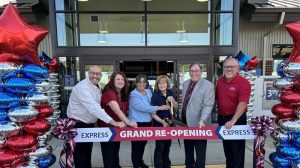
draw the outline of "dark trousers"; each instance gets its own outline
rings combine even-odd
[[[185,156],[185,162],[186,168],[205,168],[206,153],[207,141],[208,140],[184,140]],[[196,156],[196,160],[195,162],[194,154],[194,150],[195,148]]]
[[[170,151],[170,147],[172,142],[171,140],[156,140],[156,144],[154,152],[154,167],[157,168],[170,168],[171,166],[171,162],[169,156]]]
[[[226,168],[244,168],[245,152],[245,140],[223,140],[223,145],[226,161]],[[218,115],[218,124],[221,126],[225,125],[226,122],[232,120],[230,119],[234,116],[233,115],[225,116]],[[237,121],[235,124],[236,125],[246,125],[247,123],[247,121],[246,114],[243,114]]]
[[[119,164],[119,156],[120,142],[101,142],[101,147],[103,162],[104,164],[104,168],[121,168],[121,166]]]
[[[84,142],[86,143],[76,143],[76,147],[75,147],[73,156],[75,167],[76,168],[90,168],[92,167],[91,162],[91,156],[92,152],[93,144],[92,142],[87,142],[89,143]],[[94,126],[94,124],[88,124],[81,122],[77,122],[75,126],[75,128],[93,128]]]
[[[147,143],[147,141],[132,141],[131,144],[131,155],[132,163],[134,168],[144,167],[146,166],[143,160],[143,156],[145,147]],[[140,127],[148,127],[152,125],[152,122],[137,122],[139,128]]]

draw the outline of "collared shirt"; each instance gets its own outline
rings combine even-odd
[[[174,97],[173,91],[170,89],[168,89],[165,97],[160,91],[156,92],[154,92],[151,100],[151,104],[154,105],[159,106],[168,104],[167,103],[167,97],[170,96]],[[162,119],[166,119],[167,118],[172,119],[172,116],[170,110],[159,110],[155,113]],[[161,126],[163,125],[155,120],[153,120],[153,126]]]
[[[118,106],[125,116],[127,116],[128,112],[128,100],[122,100],[118,95],[118,93],[111,89],[108,89],[104,91],[102,96],[101,103],[100,103],[102,108],[105,109],[105,110],[109,116],[113,118],[114,120],[118,122],[122,121],[115,112],[108,104],[113,101],[117,102]],[[105,123],[102,121],[98,121],[98,126],[101,127],[113,127],[112,125]]]
[[[241,76],[237,75],[230,82],[227,81],[225,76],[222,77],[218,80],[217,85],[217,93],[218,111],[221,115],[225,116],[234,114],[238,105],[240,102],[244,102],[248,103],[249,101],[251,90],[251,86],[248,80]],[[247,112],[247,108],[246,107],[245,112]]]
[[[69,100],[69,102],[67,110],[67,116],[70,118],[81,121],[88,124],[90,123],[94,123],[99,119],[107,123],[111,121],[113,119],[101,108],[100,104],[101,96],[101,92],[99,88],[95,85],[91,83],[89,79],[85,79],[81,81],[72,89],[72,91]]]
[[[149,89],[145,89],[145,90],[147,94],[146,96],[143,95],[135,89],[130,93],[129,102],[129,120],[137,122],[148,122],[152,121],[151,113],[155,113],[158,107],[150,105],[152,94],[151,90]]]

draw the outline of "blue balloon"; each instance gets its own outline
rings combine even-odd
[[[3,84],[3,86],[6,90],[10,92],[18,95],[23,94],[32,94],[32,93],[35,89],[35,83],[26,78],[12,78],[8,80]]]
[[[291,167],[292,164],[291,159],[286,158],[282,156],[277,152],[274,152],[270,154],[269,157],[270,161],[273,163],[273,167],[276,168],[287,168]]]
[[[293,159],[300,159],[300,148],[296,147],[292,145],[286,146],[280,145],[282,146],[277,147],[276,151],[277,149],[277,153],[278,152],[283,156]]]
[[[269,155],[269,158],[272,163],[273,161],[273,167],[278,168],[290,168],[294,165],[296,165],[300,163],[300,158],[293,159],[293,158],[286,157],[277,152],[274,152]]]
[[[248,62],[249,61],[251,57],[250,56],[245,54],[241,51],[234,57],[234,58],[238,60],[239,64],[242,69],[245,68],[243,69],[247,68],[245,67]]]
[[[3,80],[7,80],[11,78],[14,78],[19,76],[19,70],[15,70],[15,71],[8,72],[2,75],[1,78]]]
[[[56,159],[55,155],[51,154],[47,156],[39,159],[36,159],[35,162],[37,162],[39,167],[42,168],[47,168],[54,164],[56,160]]]
[[[39,55],[39,58],[40,60],[45,62],[45,64],[49,64],[50,63],[52,59],[46,54],[43,52],[42,51]]]
[[[5,121],[5,120],[7,117],[7,112],[5,110],[1,109],[0,110],[0,123],[4,121]]]
[[[11,96],[8,94],[0,93],[0,109],[5,109],[15,107],[19,105],[21,101],[20,98],[12,96]]]
[[[24,66],[20,69],[21,73],[23,73],[26,77],[31,78],[37,80],[43,79],[41,80],[43,80],[48,78],[49,76],[48,70],[45,68],[39,65],[38,65],[33,64]]]
[[[285,74],[283,69],[285,65],[289,64],[288,63],[285,59],[284,61],[282,61],[278,64],[276,69],[277,75],[283,77],[287,77],[287,75]]]

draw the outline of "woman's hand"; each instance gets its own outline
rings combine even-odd
[[[163,126],[164,127],[169,127],[169,124],[164,120],[162,120],[161,123]]]
[[[113,120],[109,123],[112,125],[119,128],[124,128],[126,125],[122,122],[117,122]]]
[[[129,121],[125,124],[131,127],[136,128],[138,127],[136,122],[133,122]]]
[[[166,110],[170,109],[170,106],[168,105],[162,105],[157,107],[159,108],[156,110]]]

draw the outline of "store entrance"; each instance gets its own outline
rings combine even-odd
[[[174,61],[119,61],[119,70],[125,73],[126,76],[131,84],[134,82],[135,78],[138,74],[146,74],[149,82],[149,86],[150,88],[154,88],[156,78],[160,75],[167,75],[171,80],[171,87],[173,87],[176,82],[175,75],[174,77],[175,71],[175,65]]]

